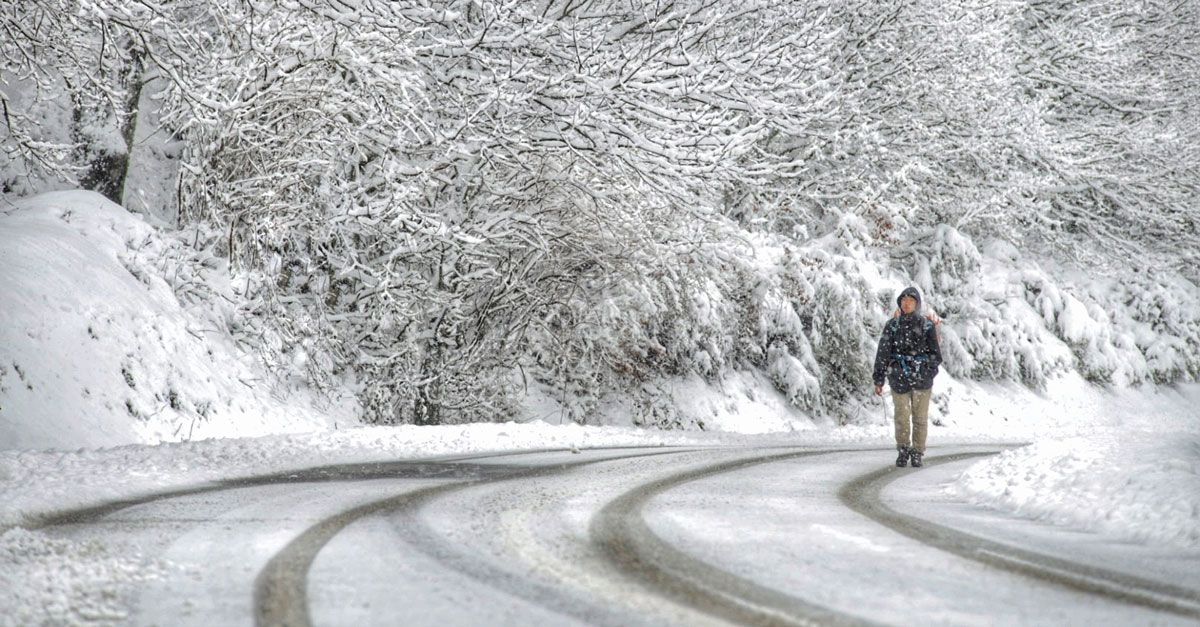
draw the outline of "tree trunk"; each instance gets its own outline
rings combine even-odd
[[[76,97],[73,119],[75,140],[80,143],[79,154],[83,172],[78,182],[82,188],[95,191],[118,204],[123,204],[125,187],[139,110],[139,103],[143,86],[144,60],[142,50],[131,46],[127,51],[128,61],[121,71],[119,79],[125,98],[120,104],[121,110],[113,111],[122,143],[120,150],[114,151],[104,146],[96,146],[84,128],[84,123],[97,123],[98,120],[90,119],[88,105]]]

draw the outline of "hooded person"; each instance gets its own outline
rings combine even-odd
[[[881,395],[885,378],[890,386],[894,407],[895,438],[899,455],[895,464],[903,468],[911,461],[913,467],[922,466],[928,428],[928,409],[933,382],[942,360],[935,323],[920,314],[921,294],[915,287],[907,287],[897,298],[900,314],[886,322],[878,347],[874,364],[873,377],[876,395]]]

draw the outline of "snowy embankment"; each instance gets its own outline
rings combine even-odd
[[[1085,437],[1053,440],[1003,452],[998,456],[970,467],[955,485],[957,493],[976,503],[1063,526],[1091,531],[1131,542],[1200,549],[1200,432],[1107,431]]]
[[[227,479],[335,464],[528,449],[616,446],[780,444],[809,445],[857,443],[888,448],[891,429],[882,400],[850,427],[821,424],[789,409],[787,400],[759,375],[741,372],[715,386],[698,378],[679,380],[671,391],[673,405],[702,419],[711,432],[660,432],[633,428],[557,425],[562,410],[544,394],[526,401],[525,424],[346,428],[357,411],[351,400],[326,408],[301,386],[272,381],[258,362],[226,332],[237,296],[218,258],[185,268],[162,253],[175,243],[135,216],[89,192],[66,192],[38,196],[0,210],[0,480],[0,528],[33,525],[52,513]],[[1139,542],[1197,546],[1200,537],[1200,385],[1103,391],[1068,373],[1050,381],[1041,395],[1014,384],[975,385],[944,374],[937,382],[929,454],[943,442],[1035,442],[973,466],[952,489],[980,504]],[[0,549],[17,551],[29,539],[10,529]],[[180,302],[191,284],[212,297]]]
[[[303,389],[266,378],[261,365],[229,336],[227,320],[237,317],[228,274],[221,271],[224,261],[214,258],[194,264],[179,263],[167,252],[182,243],[165,236],[141,219],[93,192],[59,192],[39,195],[0,208],[0,436],[0,449],[63,448],[306,431],[328,428],[353,419],[353,402],[325,408]],[[185,305],[177,294],[196,285],[210,296]]]

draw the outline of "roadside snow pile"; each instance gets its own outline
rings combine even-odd
[[[0,592],[0,607],[5,608],[5,614],[0,617],[0,625],[54,624],[59,625],[111,625],[123,623],[128,617],[124,596],[142,582],[160,577],[165,566],[134,555],[119,553],[96,542],[77,542],[51,538],[43,533],[12,528],[0,535]]]
[[[283,401],[256,358],[238,346],[229,335],[225,320],[234,315],[228,301],[216,297],[184,306],[176,294],[192,274],[212,269],[175,262],[164,253],[178,243],[117,205],[90,191],[45,193],[0,209],[0,387],[0,449],[77,448],[237,435],[242,436],[314,430],[333,426],[327,411],[319,411],[304,390],[286,390]],[[210,290],[222,288],[214,279],[225,273],[213,272],[201,280]],[[223,261],[215,258],[206,261],[218,267]]]
[[[1123,540],[1188,548],[1200,548],[1200,432],[1181,432],[1108,430],[1087,436],[1044,442],[1006,452],[970,467],[952,488],[960,495],[977,504],[1060,525],[1097,532]]]

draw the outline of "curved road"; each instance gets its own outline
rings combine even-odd
[[[1200,618],[1200,555],[1118,543],[972,507],[945,489],[964,468],[994,449],[944,446],[932,451],[925,469],[894,469],[890,450],[858,448],[660,448],[538,452],[329,467],[211,485],[66,514],[48,523],[44,532],[149,556],[166,573],[128,594],[129,624],[224,624],[228,625],[499,624],[697,625],[708,624],[1195,624]]]

